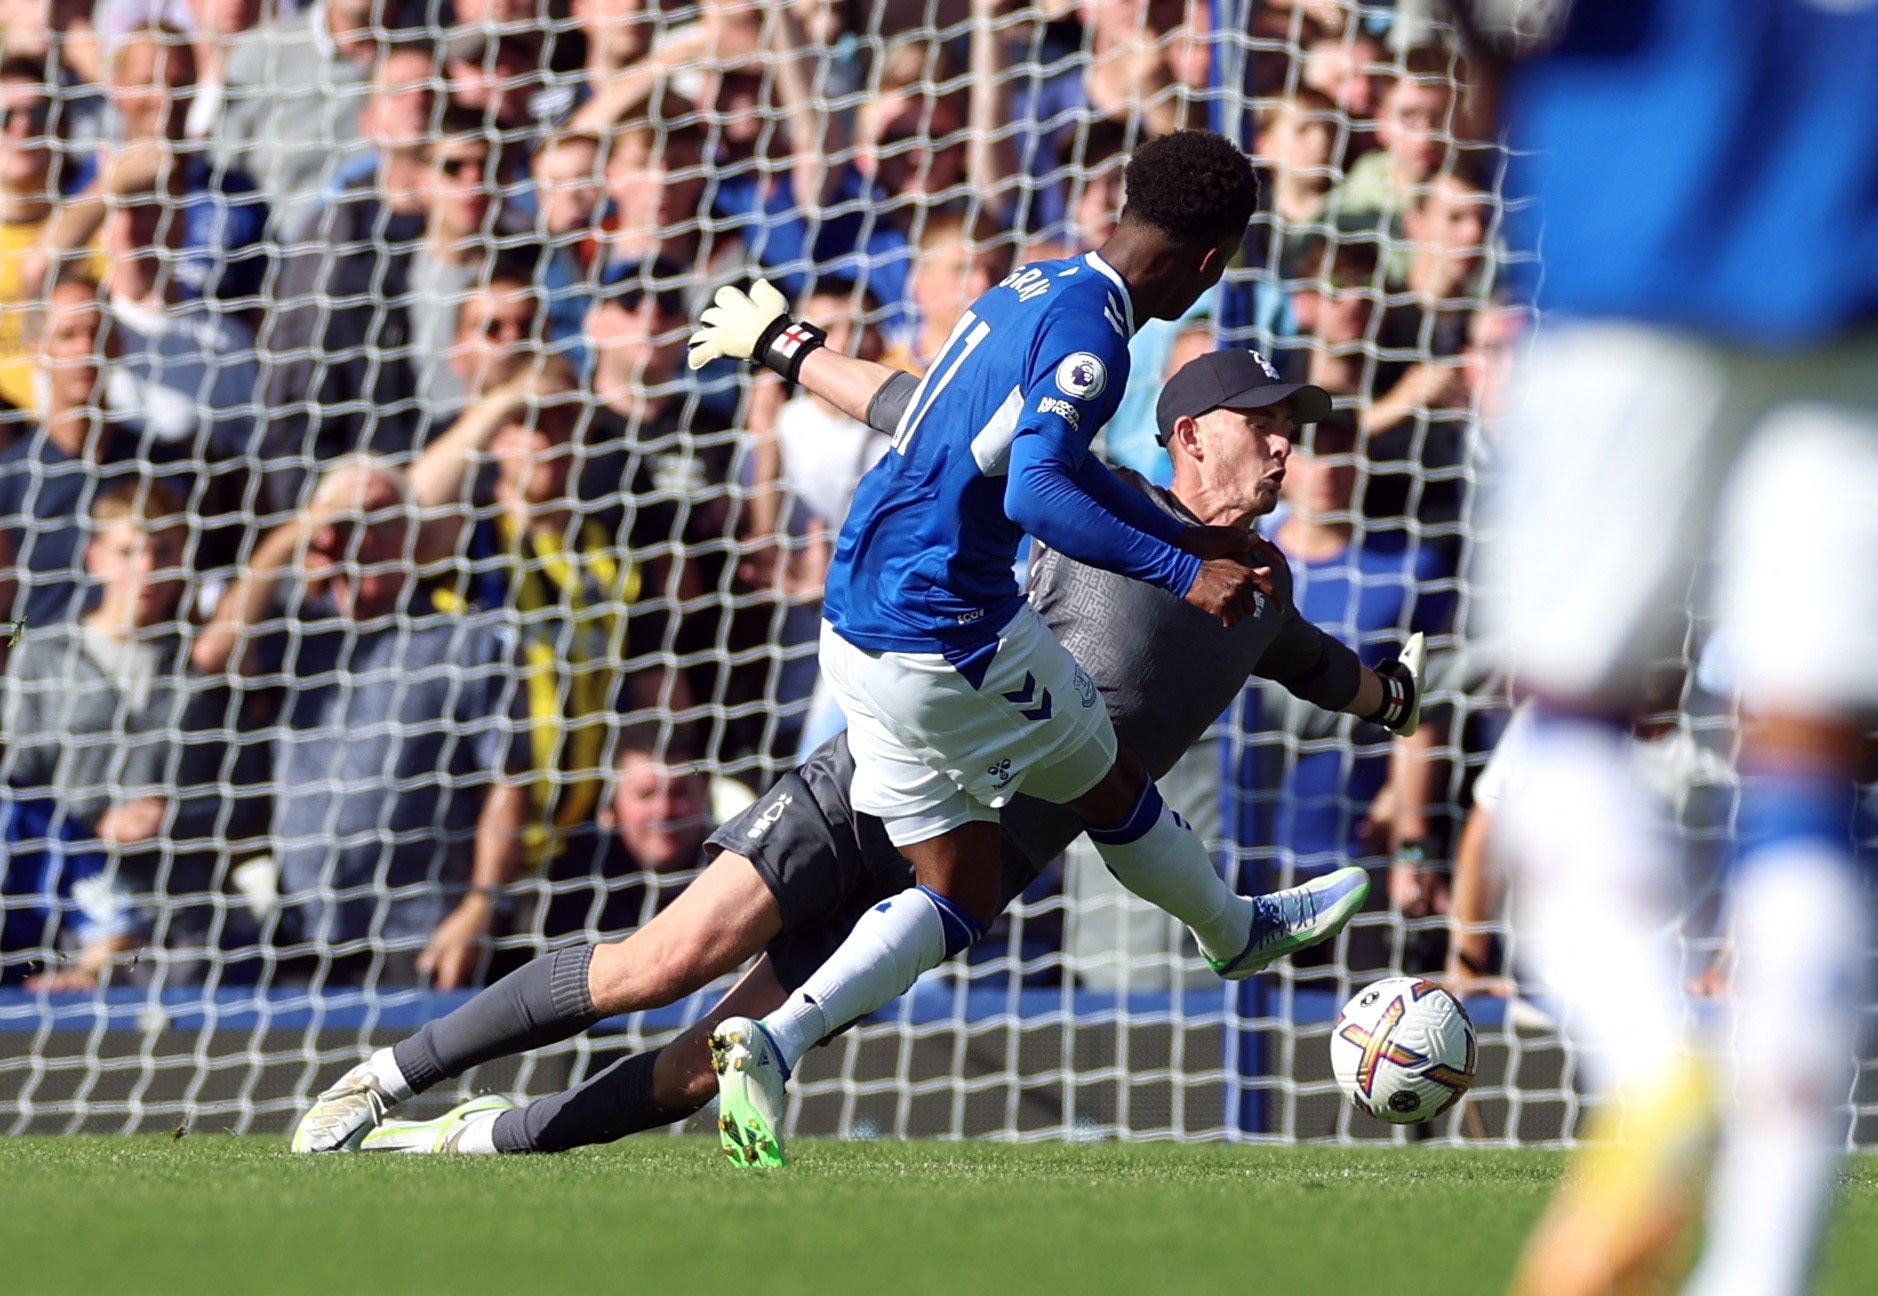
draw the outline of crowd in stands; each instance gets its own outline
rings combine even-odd
[[[1114,226],[1125,158],[1144,138],[1189,125],[1235,132],[1261,167],[1264,201],[1237,264],[1190,318],[1142,330],[1130,396],[1102,444],[1112,462],[1164,477],[1151,411],[1158,378],[1200,348],[1251,345],[1338,398],[1339,414],[1299,448],[1276,529],[1307,613],[1378,661],[1416,629],[1455,647],[1473,489],[1488,469],[1507,357],[1530,318],[1508,293],[1495,146],[1465,65],[1443,34],[1384,6],[1305,0],[1237,5],[1244,24],[1221,28],[1205,0],[886,3],[570,0],[0,0],[0,601],[25,628],[6,664],[0,764],[7,786],[3,982],[72,989],[109,977],[331,985],[470,984],[548,941],[642,922],[693,868],[714,801],[761,785],[840,723],[817,689],[814,653],[820,581],[849,497],[884,441],[810,396],[720,364],[694,376],[678,364],[694,314],[720,284],[768,276],[842,348],[920,370],[974,297],[1026,260],[1091,251]],[[1393,753],[1380,730],[1301,717],[1253,689],[1196,776],[1242,876],[1397,861],[1389,895],[1401,913],[1430,913],[1417,858],[1444,859],[1459,791],[1481,761],[1470,708],[1433,710],[1425,744]]]

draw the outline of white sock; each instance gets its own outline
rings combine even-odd
[[[1199,837],[1162,803],[1158,791],[1150,784],[1129,823],[1112,830],[1089,827],[1088,836],[1110,871],[1127,889],[1188,925],[1204,953],[1216,961],[1229,961],[1242,953],[1250,937],[1255,913],[1253,901],[1234,892],[1222,879]]]
[[[1581,1050],[1593,1091],[1601,1093],[1658,1082],[1675,1065],[1686,1044],[1679,961],[1670,936],[1680,888],[1674,859],[1655,803],[1639,775],[1628,733],[1595,722],[1548,719],[1535,726],[1507,787],[1495,828],[1495,844],[1512,866],[1516,954],[1562,1011],[1562,1028]]]
[[[910,988],[920,975],[942,962],[947,955],[945,925],[937,906],[928,895],[916,888],[897,894],[863,914],[843,943],[816,972],[762,1023],[791,1070],[804,1052],[834,1030],[885,1005]]]
[[[493,1138],[494,1129],[501,1112],[493,1111],[479,1114],[468,1121],[456,1141],[455,1151],[460,1154],[495,1155],[498,1151]]]
[[[1722,1152],[1714,1175],[1703,1259],[1689,1290],[1693,1296],[1787,1296],[1805,1291],[1826,1211],[1834,1173],[1846,1141],[1866,952],[1870,941],[1869,901],[1852,860],[1817,842],[1798,842],[1758,854],[1734,885],[1734,1096],[1724,1110]]]
[[[393,1051],[389,1046],[375,1051],[369,1059],[369,1066],[381,1090],[390,1098],[396,1102],[408,1101],[413,1095],[413,1089],[406,1079],[394,1056]]]

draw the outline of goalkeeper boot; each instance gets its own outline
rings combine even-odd
[[[440,1154],[496,1151],[493,1144],[487,1137],[465,1140],[481,1124],[492,1123],[501,1113],[516,1109],[517,1104],[509,1098],[498,1095],[481,1095],[458,1105],[432,1120],[386,1120],[365,1135],[359,1145],[360,1152],[389,1152],[413,1154]]]
[[[361,1139],[381,1122],[397,1103],[381,1086],[369,1060],[355,1066],[316,1098],[314,1103],[297,1124],[291,1138],[290,1148],[293,1153],[316,1153],[346,1151],[356,1147]]]
[[[786,1109],[785,1084],[788,1072],[767,1031],[753,1019],[735,1017],[724,1020],[711,1034],[709,1043],[712,1065],[718,1077],[720,1142],[726,1156],[736,1166],[771,1168],[786,1165],[781,1123]]]
[[[1253,898],[1254,918],[1246,947],[1233,959],[1220,961],[1207,957],[1208,965],[1222,978],[1242,981],[1283,957],[1335,936],[1363,906],[1369,890],[1369,876],[1363,868],[1348,867],[1289,889]]]
[[[1686,1055],[1653,1084],[1641,1085],[1597,1111],[1586,1145],[1577,1154],[1527,1244],[1511,1286],[1512,1296],[1602,1296],[1607,1293],[1675,1291],[1674,1271],[1681,1263],[1696,1222],[1706,1162],[1714,1135],[1714,1108],[1704,1071]]]

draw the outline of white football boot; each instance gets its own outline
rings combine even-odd
[[[298,1122],[291,1137],[290,1150],[295,1153],[318,1153],[346,1151],[356,1147],[365,1134],[377,1126],[397,1104],[380,1086],[368,1060],[355,1066],[316,1098],[313,1105]]]
[[[448,1154],[469,1151],[494,1151],[493,1144],[481,1139],[481,1146],[466,1149],[462,1145],[466,1134],[481,1122],[492,1122],[503,1112],[516,1109],[518,1104],[506,1097],[492,1094],[473,1098],[430,1120],[385,1120],[365,1135],[359,1145],[360,1152],[388,1152],[412,1154]]]
[[[720,1024],[708,1039],[713,1068],[718,1075],[720,1144],[726,1156],[738,1167],[776,1168],[787,1164],[781,1128],[786,1110],[786,1070],[767,1032],[753,1019],[733,1016]]]

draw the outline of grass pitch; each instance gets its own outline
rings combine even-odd
[[[733,1296],[962,1293],[1370,1293],[1452,1295],[1499,1292],[1518,1246],[1563,1165],[1558,1154],[1496,1150],[797,1142],[786,1172],[735,1173],[705,1140],[646,1139],[552,1158],[290,1157],[281,1138],[0,1139],[0,1289],[8,1293],[477,1293],[729,1293]],[[1847,1165],[1821,1290],[1845,1294],[1878,1290],[1878,1160]]]

